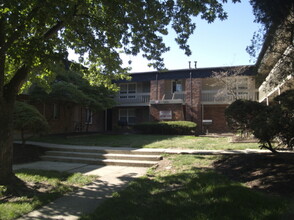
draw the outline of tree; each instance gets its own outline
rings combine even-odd
[[[93,117],[98,111],[107,109],[113,107],[115,103],[112,97],[114,96],[117,89],[116,87],[109,88],[102,85],[91,85],[88,80],[84,79],[81,71],[75,70],[70,64],[77,67],[77,64],[73,63],[66,62],[68,67],[64,68],[64,67],[59,70],[54,81],[49,84],[49,91],[46,91],[46,88],[36,85],[31,86],[28,92],[30,96],[32,101],[41,103],[48,102],[54,102],[66,104],[68,107],[72,107],[77,104],[91,111]],[[90,118],[88,118],[86,122],[86,133],[88,130],[89,122]]]
[[[228,123],[228,126],[237,131],[241,131],[242,133],[247,132],[251,132],[253,131],[252,126],[252,120],[259,114],[265,111],[266,107],[266,106],[261,103],[259,103],[255,101],[245,100],[240,100],[240,99],[235,101],[225,109],[225,116]]]
[[[167,28],[170,24],[177,34],[176,41],[187,55],[191,54],[187,41],[189,37],[193,32],[196,26],[191,20],[190,16],[198,16],[212,23],[216,18],[225,19],[227,16],[223,9],[221,4],[227,0],[195,1],[153,0],[141,0],[131,1],[121,0],[117,1],[95,0],[82,1],[74,0],[46,0],[42,1],[30,0],[23,1],[15,0],[2,0],[0,12],[0,124],[0,184],[12,183],[15,177],[12,171],[12,149],[13,113],[15,97],[27,80],[31,82],[38,81],[45,82],[53,76],[55,63],[67,58],[67,49],[70,48],[80,55],[80,61],[86,55],[89,68],[84,74],[91,82],[109,85],[114,76],[120,77],[126,70],[120,67],[122,62],[118,52],[123,51],[128,54],[136,55],[142,51],[144,55],[151,63],[155,67],[159,69],[164,68],[163,61],[161,55],[169,49],[164,43],[162,36],[168,34]],[[231,0],[235,3],[239,0]]]
[[[225,101],[234,101],[241,98],[243,96],[238,93],[238,89],[239,87],[248,86],[248,82],[249,80],[254,80],[251,78],[247,78],[248,81],[246,81],[245,80],[245,85],[242,76],[247,75],[245,74],[249,71],[254,71],[247,66],[238,66],[232,68],[221,70],[223,71],[214,71],[211,77],[214,79],[216,79],[216,83],[212,84],[212,86],[216,86],[220,87],[217,92],[215,96],[215,98],[221,98],[225,97],[227,100]]]
[[[49,127],[47,122],[46,120],[40,112],[33,106],[26,103],[17,101],[15,104],[14,115],[14,124],[13,124],[15,129],[20,131],[21,133],[22,144],[24,145],[26,140],[25,134],[27,133],[32,134],[39,134],[47,132]]]

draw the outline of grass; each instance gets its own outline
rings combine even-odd
[[[35,209],[40,207],[52,201],[66,193],[74,190],[78,187],[82,186],[89,183],[93,181],[95,177],[91,176],[84,176],[80,173],[71,174],[64,172],[24,169],[16,171],[16,176],[25,182],[35,186],[36,187],[42,188],[42,192],[38,192],[35,190],[22,190],[19,196],[8,197],[8,199],[4,199],[0,200],[0,220],[8,220],[16,218],[22,215],[30,212]],[[0,198],[5,196],[7,190],[3,185],[0,191]]]
[[[230,138],[228,137],[219,138],[205,137],[186,136],[166,135],[141,135],[137,134],[121,135],[104,135],[100,134],[98,135],[75,137],[68,138],[61,136],[48,136],[36,138],[32,139],[32,141],[38,141],[51,143],[66,144],[75,145],[98,146],[124,147],[145,148],[170,148],[193,149],[212,149],[216,150],[221,149],[248,149],[246,148],[257,149],[259,144],[255,143],[230,143]]]
[[[167,169],[158,171],[154,170],[149,171],[148,175],[131,183],[126,189],[118,193],[114,193],[112,198],[106,201],[96,209],[94,213],[82,217],[83,220],[96,219],[136,219],[140,220],[149,219],[188,219],[200,220],[211,219],[259,219],[287,219],[287,214],[293,206],[293,202],[281,197],[268,195],[248,189],[240,183],[230,181],[224,176],[215,172],[209,165],[220,156],[202,156],[178,155],[170,157],[172,165]]]

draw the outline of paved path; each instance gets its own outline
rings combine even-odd
[[[73,172],[81,172],[87,175],[98,175],[99,179],[88,185],[78,190],[58,199],[51,203],[20,218],[20,220],[39,219],[59,219],[72,220],[77,219],[84,213],[92,213],[100,203],[105,199],[111,197],[112,193],[116,192],[126,187],[129,182],[136,177],[146,174],[147,168],[126,167],[116,166],[101,166],[72,163],[65,163],[41,161],[37,162],[19,165],[15,165],[13,169],[28,168]]]
[[[195,155],[199,154],[206,155],[217,154],[221,155],[232,154],[250,154],[271,153],[271,151],[267,150],[252,149],[238,150],[204,150],[182,149],[171,149],[149,148],[135,148],[119,147],[97,146],[89,146],[69,145],[53,144],[49,143],[35,142],[28,141],[27,144],[48,148],[61,148],[76,149],[82,149],[80,148],[95,150],[95,149],[100,150],[120,150],[124,151],[125,150],[137,152],[141,153],[148,152],[152,152],[158,154],[195,154]],[[294,151],[281,151],[279,152],[290,153],[294,153]],[[16,141],[15,143],[21,143]]]

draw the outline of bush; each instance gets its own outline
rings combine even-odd
[[[254,101],[246,100],[235,100],[225,111],[225,116],[229,127],[230,127],[235,130],[239,130],[242,132],[248,132],[252,131],[251,128],[251,123],[254,117],[262,112],[264,112],[266,108],[266,106],[260,103]]]
[[[279,111],[279,115],[278,119],[279,119],[278,125],[279,131],[279,138],[283,144],[289,148],[293,149],[294,143],[294,90],[289,90],[274,98],[275,103],[275,107],[278,108],[276,111]]]
[[[142,123],[134,125],[134,129],[139,132],[141,133],[148,134],[152,134],[179,135],[188,135],[195,134],[197,124],[193,122],[185,121],[165,121],[163,122],[150,122]]]
[[[228,123],[230,127],[236,130],[247,131],[252,131],[255,137],[258,138],[261,144],[261,148],[267,148],[273,152],[277,152],[273,149],[272,142],[273,140],[277,139],[281,140],[282,144],[289,148],[293,148],[294,142],[294,90],[288,90],[275,98],[272,106],[265,106],[258,102],[250,101],[238,100],[234,102],[226,109],[225,113]]]
[[[14,115],[14,129],[20,131],[22,139],[22,143],[25,144],[25,133],[38,134],[44,133],[48,131],[49,127],[47,122],[44,116],[33,106],[26,103],[17,101],[15,104]]]

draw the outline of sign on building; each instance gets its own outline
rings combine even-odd
[[[170,110],[166,110],[164,111],[159,111],[159,119],[162,120],[172,119],[172,111]]]

